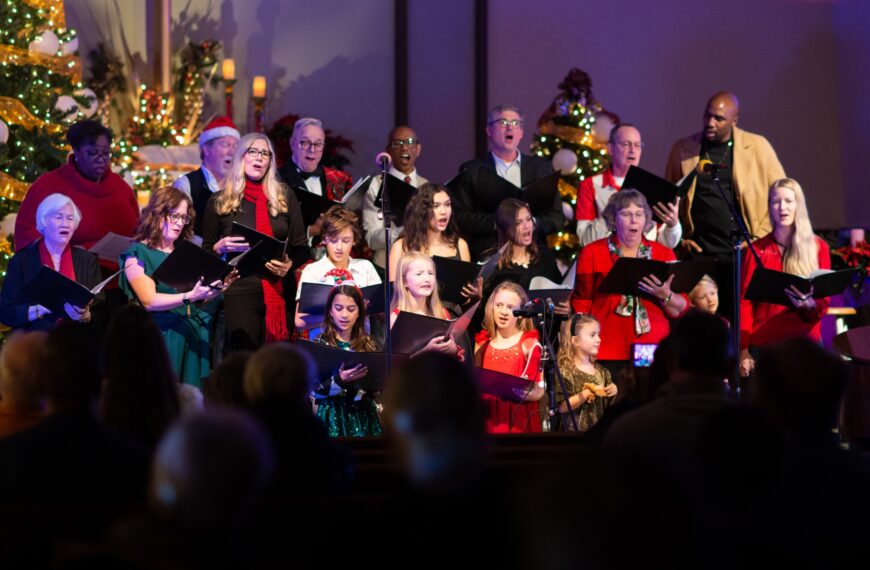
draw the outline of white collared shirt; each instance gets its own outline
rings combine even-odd
[[[507,163],[493,153],[492,155],[494,159],[496,172],[499,176],[510,182],[519,188],[522,188],[521,175],[521,153],[517,150],[517,155],[514,161]]]
[[[187,175],[182,175],[173,182],[173,187],[185,193],[188,197],[192,199],[190,186],[190,182]],[[201,167],[209,190],[212,193],[218,192],[220,189],[216,178],[204,165]]]

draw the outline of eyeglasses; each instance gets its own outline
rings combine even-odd
[[[89,160],[94,161],[99,159],[108,160],[111,158],[111,151],[85,150],[83,150],[83,153]]]
[[[252,158],[256,158],[256,157],[260,156],[268,160],[271,158],[272,154],[271,150],[264,149],[262,150],[251,147],[246,150],[246,155]]]
[[[183,225],[187,225],[191,221],[191,217],[186,214],[182,214],[174,212],[170,212],[165,214],[171,223],[176,223],[182,220]]]
[[[410,148],[416,147],[419,143],[415,138],[411,137],[405,139],[395,139],[391,141],[390,146],[393,148],[402,148],[406,146]]]
[[[631,149],[632,147],[639,150],[644,147],[644,142],[638,142],[634,143],[630,141],[622,141],[615,144],[625,150]]]
[[[325,142],[317,142],[306,140],[302,140],[298,142],[299,147],[304,150],[314,150],[319,152],[323,150],[325,146]]]
[[[505,119],[503,118],[490,121],[489,125],[499,125],[504,128],[507,128],[508,126],[516,128],[519,127],[521,128],[523,125],[523,121],[518,119]]]

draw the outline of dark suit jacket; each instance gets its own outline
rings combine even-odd
[[[20,291],[29,280],[42,266],[39,251],[39,239],[19,252],[10,259],[0,295],[0,322],[14,329],[35,330],[50,330],[59,318],[63,318],[66,315],[50,315],[32,322],[27,320],[28,305],[15,303]],[[72,260],[77,282],[89,288],[93,288],[103,280],[99,266],[97,256],[78,246],[72,246]],[[98,303],[102,298],[102,292],[94,302]]]
[[[480,171],[484,168],[496,172],[495,163],[492,153],[488,153],[484,158],[471,160],[462,165],[456,182],[453,203],[456,219],[461,232],[468,241],[473,260],[479,260],[486,251],[495,247],[497,242],[497,234],[495,222],[495,211],[501,200],[494,200],[490,197],[483,197],[475,192]],[[521,175],[521,184],[524,186],[537,179],[552,174],[553,168],[549,161],[535,156],[522,154],[520,163]],[[541,240],[548,234],[561,229],[564,223],[560,197],[557,193],[552,209],[546,213],[536,217],[538,235]]]

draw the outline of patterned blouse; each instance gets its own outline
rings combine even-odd
[[[559,368],[565,380],[566,388],[571,396],[581,392],[585,383],[591,383],[601,386],[606,386],[612,383],[610,372],[598,363],[594,364],[596,372],[592,375],[579,370],[571,359],[563,356],[558,359]],[[613,397],[595,397],[592,402],[586,402],[578,409],[574,409],[580,431],[585,432],[592,428],[599,420],[607,407],[612,401]],[[575,431],[568,414],[561,414],[560,431]],[[565,399],[558,387],[556,393],[556,406],[560,406]]]

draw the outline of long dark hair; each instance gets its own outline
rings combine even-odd
[[[422,185],[409,201],[405,211],[403,223],[403,248],[404,252],[415,251],[428,252],[428,234],[430,221],[434,216],[434,195],[443,192],[450,196],[450,194],[445,187],[439,184],[430,182]],[[452,212],[447,227],[442,233],[443,239],[453,247],[458,247],[459,235],[454,216]]]
[[[507,198],[500,203],[496,211],[496,224],[498,240],[498,249],[502,248],[507,242],[515,242],[516,237],[517,215],[521,209],[527,209],[531,215],[531,209],[527,203],[514,198]],[[498,264],[499,269],[512,264],[513,251],[513,247],[506,247]],[[540,256],[540,252],[534,236],[532,241],[527,248],[530,258],[531,263],[537,262]],[[535,230],[538,228],[535,223]]]
[[[100,414],[104,422],[112,429],[151,448],[155,447],[166,429],[181,414],[178,390],[179,383],[171,365],[163,336],[150,314],[138,305],[128,305],[116,312],[111,321],[106,332],[103,356],[104,380],[100,405]]]
[[[374,340],[365,332],[364,325],[366,314],[364,300],[359,289],[353,285],[338,285],[332,289],[327,299],[323,331],[321,335],[321,340],[332,346],[338,346],[338,336],[335,324],[332,318],[331,311],[333,302],[336,296],[340,294],[349,297],[354,300],[358,308],[358,315],[351,332],[351,349],[357,352],[374,352],[378,349]]]
[[[178,239],[191,239],[196,215],[191,199],[183,192],[171,186],[166,186],[154,190],[148,203],[141,214],[139,223],[133,238],[138,241],[142,241],[152,248],[160,244],[162,233],[162,227],[166,216],[183,201],[187,201],[189,221],[184,227]]]

